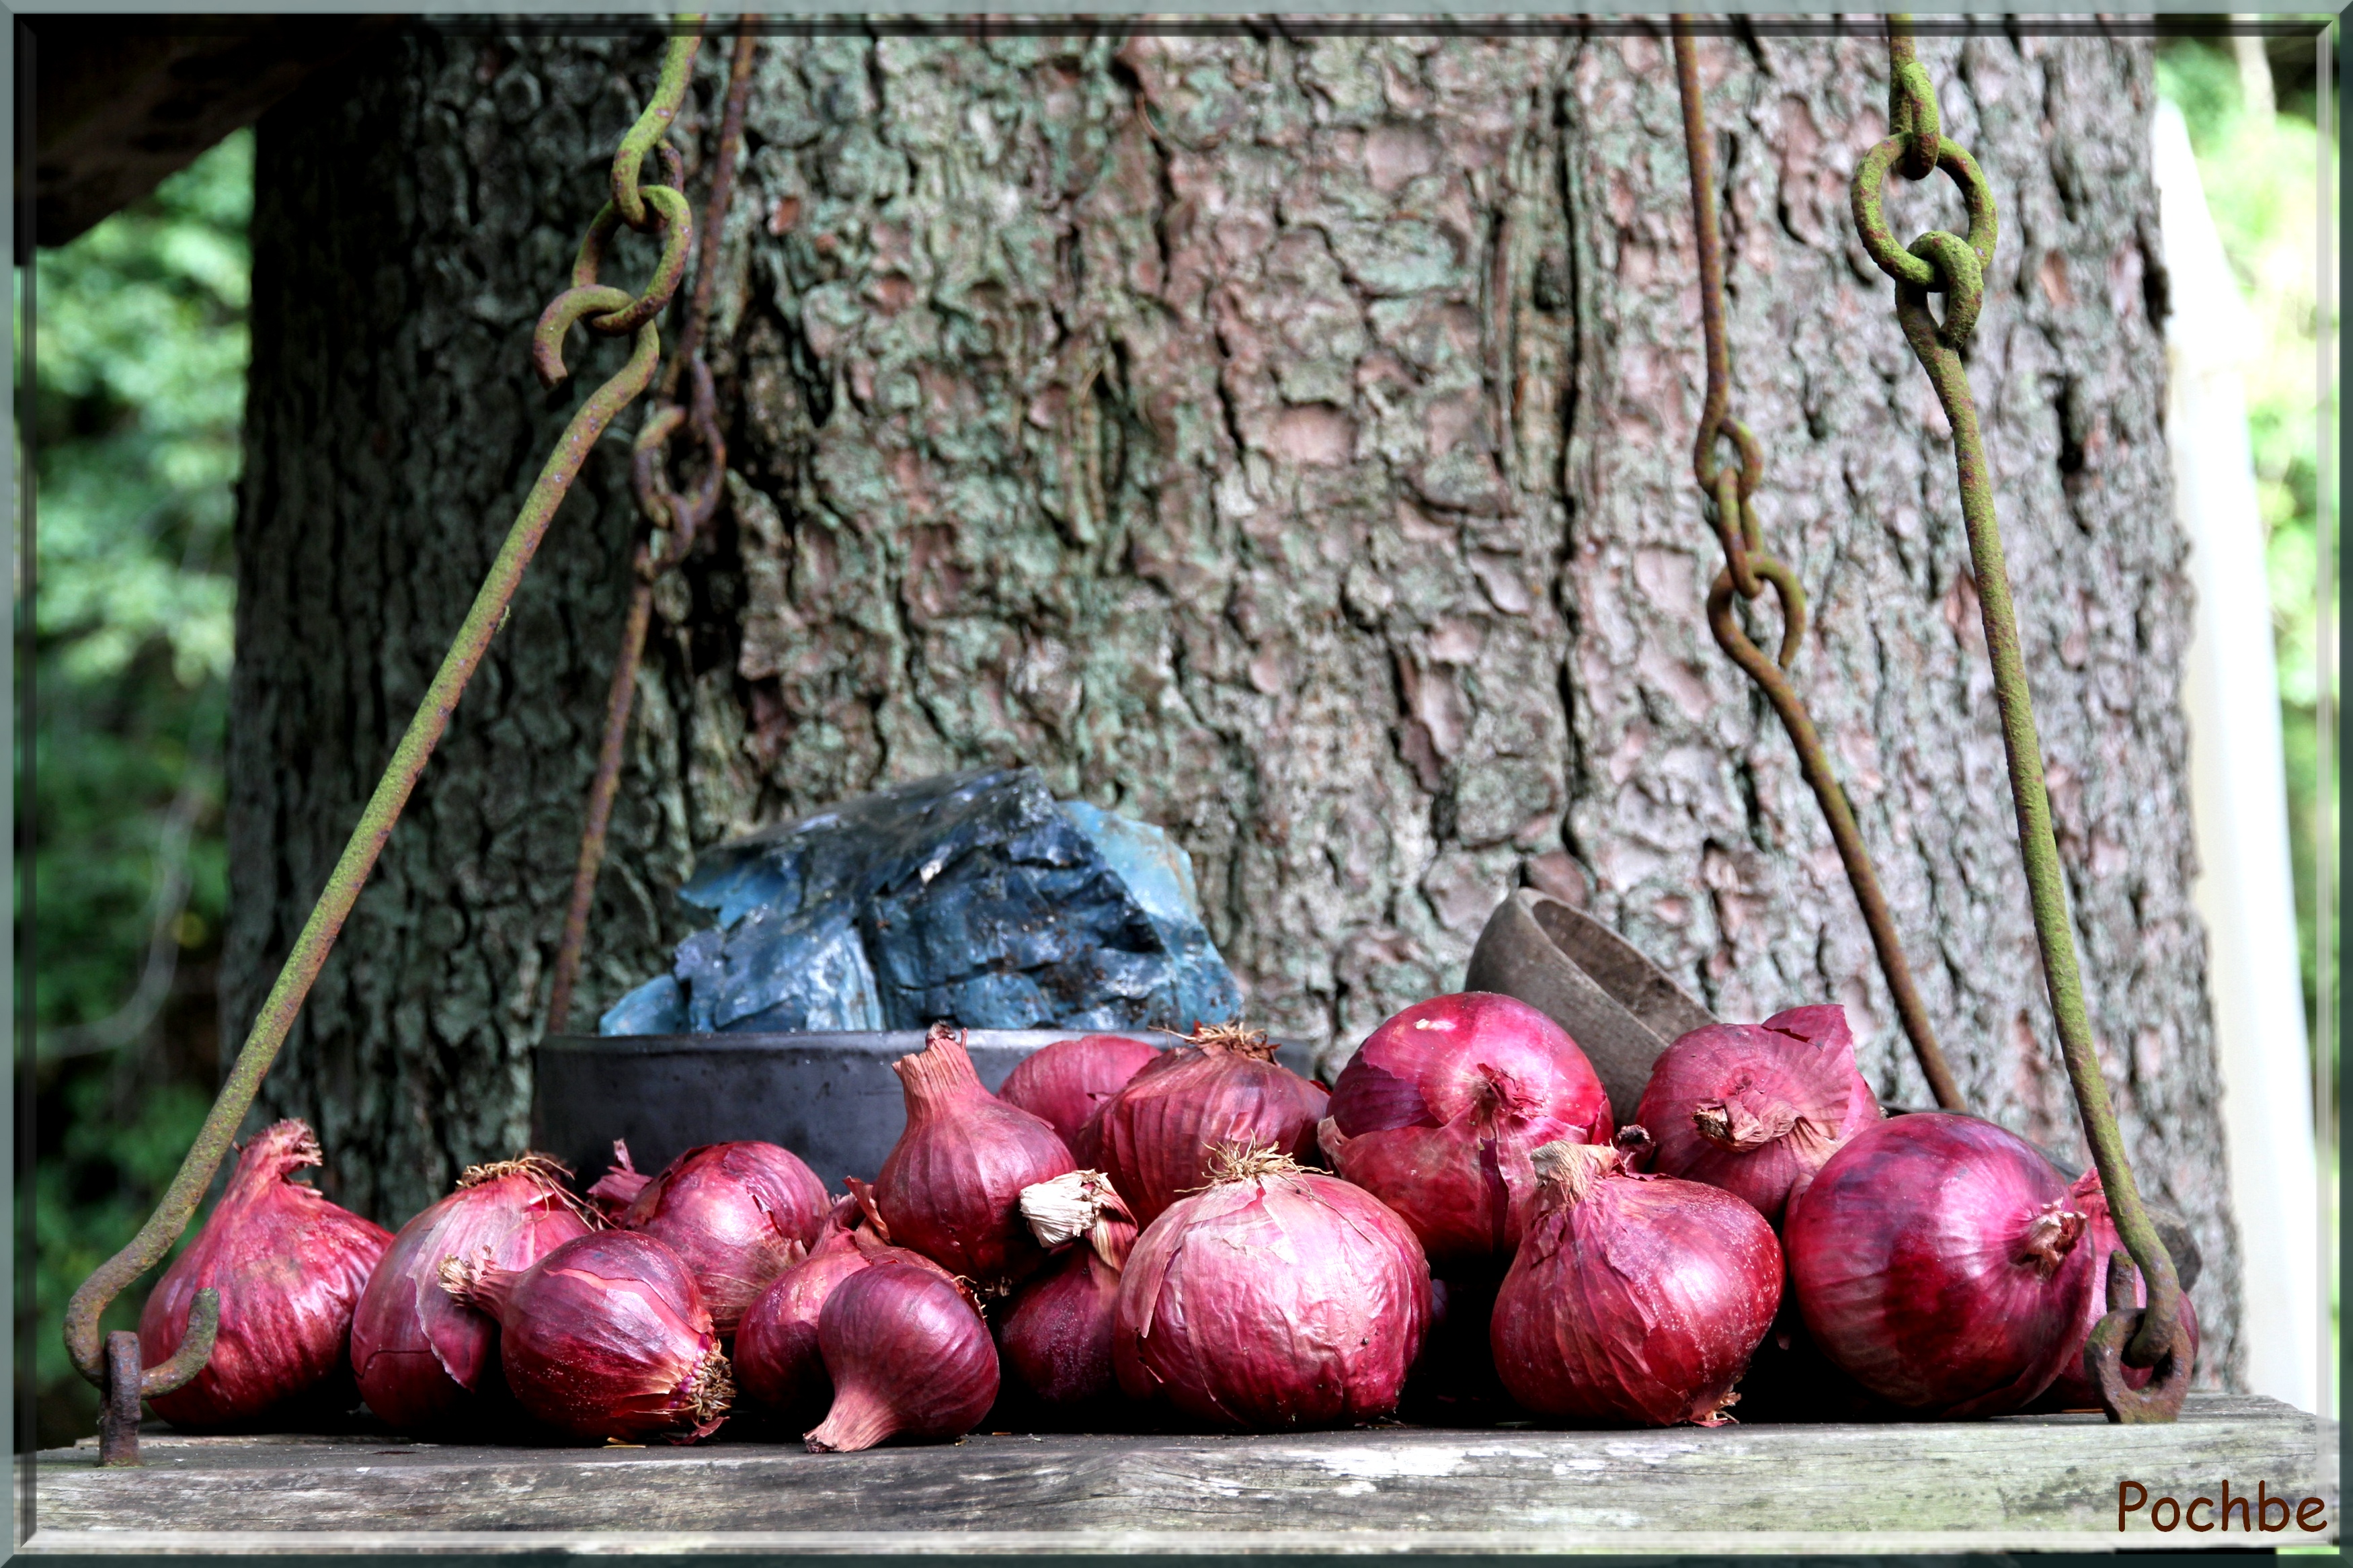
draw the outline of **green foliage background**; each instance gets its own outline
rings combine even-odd
[[[37,1024],[37,1285],[42,1317],[36,1345],[40,1436],[45,1445],[95,1429],[96,1397],[69,1368],[57,1328],[71,1288],[137,1228],[195,1135],[217,1075],[216,969],[227,889],[221,816],[226,685],[233,645],[232,522],[248,348],[252,142],[239,132],[142,201],[66,247],[38,253],[33,289],[37,536],[32,986]],[[105,1326],[132,1327],[143,1287],[119,1301]]]
[[[36,262],[37,534],[33,996],[39,1023],[37,1216],[40,1441],[58,1444],[95,1429],[96,1397],[68,1367],[57,1327],[70,1289],[136,1229],[193,1137],[219,1070],[215,973],[226,895],[220,764],[234,620],[231,532],[246,363],[252,138],[239,132],[143,201]],[[2248,369],[2252,432],[2267,528],[2308,1008],[2316,990],[2314,851],[2320,799],[2316,780],[2318,533],[2314,270],[2317,142],[2308,100],[2270,116],[2249,109],[2229,47],[2179,39],[2160,58],[2162,89],[2183,107],[2223,241],[2269,340]],[[106,1326],[132,1326],[142,1289],[119,1301]]]

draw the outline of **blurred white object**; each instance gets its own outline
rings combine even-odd
[[[2194,895],[2209,939],[2210,984],[2225,1096],[2223,1112],[2232,1200],[2242,1247],[2242,1332],[2248,1389],[2316,1413],[2320,1409],[2317,1177],[2287,826],[2266,552],[2249,445],[2242,358],[2259,337],[2215,230],[2180,111],[2161,102],[2154,124],[2154,160],[2172,310],[2166,327],[2171,370],[2167,428],[2198,611],[2183,689],[2190,731],[2191,805],[2201,871]]]

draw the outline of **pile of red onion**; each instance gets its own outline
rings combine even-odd
[[[1226,1428],[1263,1431],[1370,1421],[1394,1412],[1432,1314],[1429,1265],[1410,1228],[1371,1193],[1336,1177],[1305,1169],[1271,1147],[1227,1144],[1213,1152],[1207,1189],[1175,1202],[1144,1230],[1129,1255],[1118,1293],[1113,1357],[1118,1383],[1131,1398],[1166,1400],[1187,1416]]]
[[[1659,1057],[1634,1122],[1619,1128],[1586,1054],[1553,1019],[1508,996],[1467,992],[1415,1004],[1369,1034],[1327,1091],[1280,1065],[1266,1037],[1231,1024],[1201,1029],[1166,1052],[1122,1035],[1071,1037],[1031,1055],[993,1095],[947,1025],[898,1063],[907,1122],[874,1180],[839,1197],[790,1150],[751,1140],[692,1147],[648,1176],[617,1142],[614,1168],[579,1196],[565,1168],[536,1153],[477,1167],[393,1237],[292,1178],[322,1159],[308,1127],[281,1121],[246,1145],[220,1203],[145,1302],[140,1340],[150,1366],[177,1349],[197,1289],[221,1291],[220,1339],[205,1373],[153,1406],[174,1424],[217,1429],[367,1407],[395,1429],[432,1436],[531,1427],[579,1442],[698,1441],[733,1416],[823,1453],[958,1438],[987,1422],[1101,1430],[1167,1420],[1255,1433],[1379,1422],[1399,1410],[1475,1424],[1514,1411],[1564,1425],[1722,1425],[1735,1409],[1776,1419],[1971,1417],[2097,1404],[2083,1362],[2118,1239],[2095,1175],[2071,1184],[2042,1152],[1991,1122],[1942,1111],[1882,1118],[1841,1008],[1820,1005],[1685,1034]],[[2184,1303],[2181,1355],[2195,1356],[2197,1322]]]
[[[892,1240],[923,1253],[988,1294],[1000,1293],[1044,1260],[1018,1210],[1021,1190],[1076,1168],[1069,1149],[1051,1125],[990,1093],[981,1085],[958,1031],[934,1025],[922,1051],[892,1064],[902,1083],[907,1121],[874,1184],[873,1199]]]
[[[1786,1244],[1794,1286],[1807,1329],[1822,1352],[1866,1388],[1905,1410],[1950,1417],[1990,1416],[2019,1410],[2045,1390],[2080,1344],[2087,1299],[2095,1287],[2086,1215],[2051,1161],[2022,1140],[1992,1123],[1960,1114],[1926,1111],[1886,1120],[1853,1137],[1823,1165],[1786,1223]]]
[[[890,1245],[862,1221],[865,1217],[854,1200],[845,1199],[819,1243],[806,1258],[786,1268],[744,1312],[734,1341],[733,1372],[744,1397],[769,1418],[802,1431],[822,1417],[834,1394],[819,1347],[818,1325],[824,1307],[836,1287],[857,1273],[885,1263],[928,1268],[948,1279],[947,1272],[919,1253]]]
[[[1155,1047],[1130,1037],[1097,1034],[1049,1044],[1018,1063],[998,1090],[998,1097],[1050,1123],[1080,1161],[1092,1161],[1094,1154],[1090,1129],[1102,1106],[1160,1054]]]
[[[565,1185],[570,1172],[542,1154],[517,1159],[469,1169],[454,1191],[411,1219],[392,1240],[360,1298],[350,1329],[351,1357],[360,1394],[373,1412],[399,1431],[426,1435],[479,1416],[506,1392],[497,1362],[498,1325],[489,1315],[454,1300],[441,1286],[441,1269],[448,1261],[487,1258],[493,1268],[525,1270],[555,1247],[589,1233],[596,1226]]]
[[[333,1408],[349,1374],[348,1344],[354,1309],[392,1237],[381,1227],[338,1206],[292,1176],[322,1162],[319,1143],[307,1124],[289,1119],[269,1128],[246,1143],[226,1189],[195,1239],[171,1265],[143,1304],[138,1329],[142,1363],[152,1368],[178,1352],[197,1290],[213,1287],[219,1296],[219,1323],[211,1359],[193,1381],[150,1402],[157,1414],[178,1426],[199,1428],[247,1426],[318,1403]]]
[[[567,1436],[585,1439],[692,1441],[717,1430],[733,1397],[729,1367],[693,1273],[678,1253],[655,1237],[608,1229],[577,1237],[521,1271],[501,1268],[485,1258],[448,1259],[441,1268],[442,1283],[452,1298],[498,1321],[502,1370],[511,1391],[533,1419]]]
[[[831,1205],[823,1184],[797,1156],[772,1142],[735,1142],[691,1148],[641,1186],[614,1222],[621,1227],[652,1236],[669,1243],[693,1272],[719,1334],[732,1338],[744,1309],[786,1268],[801,1259],[818,1238]],[[622,1165],[627,1166],[626,1150],[616,1144]]]
[[[1326,1091],[1274,1061],[1275,1047],[1265,1035],[1232,1025],[1198,1028],[1184,1045],[1157,1056],[1102,1105],[1084,1141],[1139,1223],[1148,1225],[1185,1194],[1200,1189],[1209,1178],[1212,1152],[1228,1144],[1266,1147],[1294,1160],[1314,1156],[1316,1127],[1327,1110]]]
[[[1882,1119],[1878,1101],[1854,1065],[1852,1037],[1841,1007],[1821,1005],[1786,1012],[1759,1026],[1717,1025],[1683,1035],[1660,1055],[1635,1118],[1656,1143],[1649,1167],[1658,1173],[1708,1184],[1741,1197],[1777,1226],[1788,1205],[1842,1143]]]
[[[1497,1369],[1514,1399],[1538,1415],[1591,1422],[1721,1425],[1736,1397],[1733,1391],[1775,1317],[1782,1287],[1783,1256],[1769,1226],[1753,1206],[1716,1188],[1674,1178],[1630,1173],[1614,1147],[1557,1142],[1537,1149],[1531,1163],[1540,1187],[1525,1238],[1497,1296],[1490,1329]]]
[[[1320,1144],[1340,1175],[1377,1194],[1412,1226],[1434,1267],[1510,1258],[1520,1243],[1522,1219],[1533,1189],[1531,1151],[1558,1140],[1607,1144],[1614,1131],[1607,1094],[1584,1054],[1558,1024],[1522,1001],[1497,994],[1467,992],[1419,1004],[1384,1022],[1362,1045],[1337,1079],[1320,1132]]]
[[[1105,1175],[1094,1171],[1075,1171],[1025,1190],[1018,1205],[1036,1239],[1050,1254],[1046,1267],[1019,1289],[997,1332],[1004,1359],[1019,1383],[1050,1407],[1078,1407],[1108,1398],[1117,1391],[1112,1352],[1116,1305],[1124,1268],[1138,1229]]]

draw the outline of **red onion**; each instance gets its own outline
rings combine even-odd
[[[1607,1094],[1582,1051],[1554,1020],[1514,997],[1466,992],[1421,1002],[1394,1016],[1372,1033],[1338,1076],[1318,1138],[1338,1173],[1376,1194],[1412,1226],[1435,1267],[1510,1257],[1520,1241],[1522,1220],[1533,1185],[1528,1153],[1551,1141],[1607,1143],[1614,1130]]]
[[[1020,1383],[1050,1406],[1071,1406],[1107,1397],[1118,1389],[1112,1354],[1116,1304],[1123,1270],[1137,1233],[1133,1220],[1104,1173],[1080,1170],[1024,1190],[1020,1208],[1041,1247],[1060,1250],[1018,1293],[997,1335],[1004,1359]]]
[[[935,1271],[887,1262],[861,1271],[837,1286],[826,1302],[818,1322],[818,1344],[836,1394],[825,1421],[805,1436],[813,1453],[867,1449],[892,1438],[934,1442],[961,1436],[979,1424],[996,1399],[999,1382],[997,1351],[974,1300],[962,1287]]]
[[[590,1204],[607,1220],[616,1224],[652,1178],[635,1170],[625,1141],[617,1139],[613,1142],[614,1165],[586,1190]]]
[[[1616,1148],[1556,1142],[1535,1152],[1532,1161],[1540,1184],[1527,1235],[1497,1296],[1490,1331],[1496,1366],[1512,1397],[1539,1415],[1650,1425],[1723,1425],[1736,1384],[1776,1315],[1783,1278],[1782,1253],[1769,1226],[1748,1204],[1703,1184],[1629,1172]]]
[[[1393,1412],[1433,1314],[1428,1264],[1410,1228],[1374,1195],[1339,1178],[1304,1169],[1271,1148],[1226,1145],[1217,1150],[1208,1189],[1174,1203],[1142,1233],[1129,1257],[1118,1298],[1113,1357],[1119,1384],[1133,1398],[1164,1397],[1191,1417],[1237,1430],[1263,1430],[1366,1422]]]
[[[288,1119],[267,1129],[244,1145],[234,1173],[197,1237],[174,1260],[148,1296],[138,1324],[142,1363],[151,1367],[171,1358],[184,1340],[194,1297],[204,1287],[218,1290],[220,1313],[215,1347],[205,1369],[189,1384],[151,1401],[154,1413],[178,1426],[245,1425],[289,1406],[348,1398],[347,1342],[355,1303],[391,1238],[390,1233],[292,1180],[293,1172],[322,1163],[319,1144],[306,1123]]]
[[[481,1259],[451,1259],[442,1267],[443,1288],[459,1300],[491,1314],[501,1325],[501,1362],[508,1385],[530,1416],[573,1437],[638,1441],[655,1436],[690,1443],[718,1428],[733,1396],[729,1367],[691,1271],[672,1247],[653,1237],[628,1231],[599,1231],[568,1241],[521,1272],[502,1269]]]
[[[455,1190],[408,1221],[393,1239],[358,1300],[349,1340],[360,1393],[374,1414],[400,1432],[428,1433],[480,1415],[484,1401],[505,1395],[497,1356],[498,1323],[452,1299],[439,1283],[444,1261],[489,1256],[493,1266],[511,1270],[525,1269],[551,1250],[596,1228],[565,1184],[571,1173],[545,1155],[527,1154],[519,1159],[469,1168]]]
[[[1091,1160],[1093,1152],[1082,1147],[1084,1131],[1102,1105],[1161,1053],[1153,1046],[1129,1037],[1098,1034],[1051,1043],[1018,1062],[998,1090],[999,1098],[1050,1122],[1079,1159]]]
[[[824,1303],[841,1281],[877,1264],[892,1263],[920,1267],[948,1278],[944,1270],[919,1253],[890,1245],[873,1231],[856,1225],[855,1198],[838,1206],[836,1219],[807,1258],[786,1268],[744,1312],[733,1344],[733,1373],[745,1397],[797,1431],[821,1419],[834,1394],[818,1347],[818,1328]]]
[[[784,1270],[805,1257],[824,1228],[831,1202],[821,1183],[797,1157],[775,1143],[733,1142],[691,1148],[643,1186],[617,1222],[621,1227],[658,1237],[674,1248],[693,1271],[718,1332],[724,1338],[733,1336],[744,1309]]]
[[[894,1243],[914,1248],[993,1295],[1035,1269],[1044,1258],[1018,1214],[1020,1190],[1075,1168],[1062,1139],[1043,1120],[992,1096],[979,1082],[959,1033],[936,1023],[929,1032],[925,1049],[892,1064],[902,1083],[907,1126],[885,1160],[873,1188],[873,1199]]]
[[[2125,1250],[2095,1171],[2086,1171],[2069,1190],[2069,1205],[2084,1214],[2093,1260],[2091,1267],[2092,1286],[2086,1297],[2084,1313],[2071,1350],[2055,1379],[2031,1407],[2039,1410],[2086,1410],[2102,1408],[2100,1394],[2084,1364],[2084,1350],[2093,1329],[2108,1311],[2105,1281],[2110,1257]],[[2187,1293],[2179,1298],[2177,1353],[2194,1363],[2200,1342],[2196,1314]],[[2137,1390],[2145,1388],[2158,1369],[2126,1366],[2121,1367],[2126,1386]],[[2134,1270],[2134,1303],[2147,1306],[2147,1286],[2137,1267]]]
[[[1998,1415],[2020,1409],[2049,1385],[2073,1349],[2094,1281],[2091,1247],[2080,1245],[2085,1216],[2069,1204],[2066,1181],[2042,1153],[1994,1123],[1955,1113],[1920,1112],[1892,1118],[1862,1131],[1833,1154],[1789,1215],[1785,1232],[1793,1280],[1806,1326],[1824,1352],[1865,1387],[1906,1409],[1957,1417]]]
[[[1780,1224],[1793,1193],[1801,1191],[1841,1143],[1882,1119],[1875,1097],[1854,1066],[1852,1036],[1841,1006],[1794,1009],[1759,1026],[1715,1025],[1683,1035],[1658,1058],[1636,1116],[1657,1142],[1649,1170],[1714,1185],[1747,1201],[1772,1224]]]
[[[1313,1158],[1316,1123],[1326,1114],[1326,1091],[1273,1061],[1274,1047],[1264,1035],[1231,1025],[1198,1028],[1185,1046],[1161,1054],[1102,1106],[1095,1123],[1095,1156],[1141,1225],[1148,1225],[1186,1194],[1201,1188],[1208,1179],[1213,1151],[1223,1143],[1266,1145],[1293,1159]]]

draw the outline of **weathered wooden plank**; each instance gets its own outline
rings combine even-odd
[[[2177,1426],[2113,1428],[2093,1415],[2019,1417],[1981,1424],[1786,1426],[1597,1432],[1398,1427],[1275,1436],[1050,1435],[973,1437],[959,1445],[819,1456],[782,1445],[722,1442],[691,1448],[500,1448],[414,1443],[382,1436],[148,1437],[142,1470],[100,1470],[87,1447],[40,1455],[32,1550],[322,1550],[361,1540],[426,1550],[664,1549],[981,1551],[1111,1550],[1568,1550],[1640,1544],[1836,1550],[1839,1539],[1890,1551],[1893,1537],[2000,1551],[2076,1535],[2114,1545],[2118,1482],[2139,1481],[2152,1497],[2212,1495],[2221,1483],[2324,1499],[2327,1531],[2257,1536],[2256,1543],[2336,1539],[2336,1426],[2264,1399],[2197,1394]],[[2136,1519],[2135,1544],[2214,1543],[2215,1536],[2152,1531]]]

